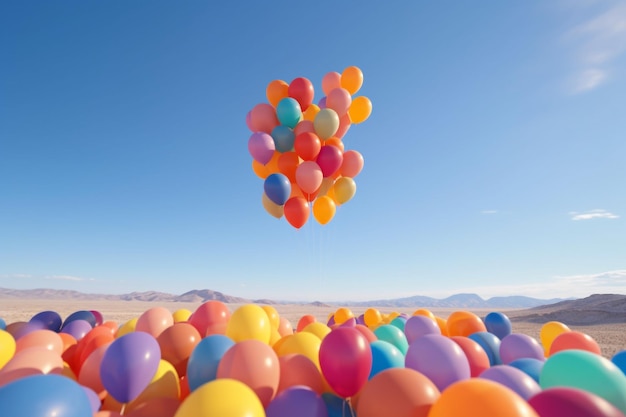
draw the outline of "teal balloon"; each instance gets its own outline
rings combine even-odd
[[[398,316],[391,321],[390,324],[397,327],[398,328],[403,332],[405,331],[405,325],[407,320],[405,317],[399,316]]]
[[[401,368],[405,366],[405,355],[400,352],[400,350],[390,343],[383,340],[376,340],[370,343],[370,348],[372,352],[372,367],[368,379],[370,379],[381,371],[391,368]]]
[[[295,135],[294,131],[289,127],[282,125],[280,125],[275,127],[272,131],[271,135],[274,141],[276,151],[283,153],[290,151],[294,149]]]
[[[281,125],[286,126],[290,128],[294,128],[302,118],[302,111],[299,103],[294,99],[290,97],[285,97],[277,103],[276,111],[278,119]]]
[[[91,417],[93,414],[91,402],[83,387],[71,379],[64,376],[53,374],[41,374],[20,378],[0,388],[0,416],[15,417],[45,417],[49,416],[62,417]]]
[[[550,356],[544,364],[539,378],[541,388],[544,389],[561,386],[582,389],[603,398],[626,414],[626,376],[613,362],[597,354],[582,350],[571,349],[558,352]]]
[[[394,345],[404,356],[408,349],[408,342],[404,332],[397,327],[393,325],[389,324],[385,324],[380,326],[374,330],[374,334],[377,336],[378,340],[383,340]]]

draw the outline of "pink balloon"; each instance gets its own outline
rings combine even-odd
[[[363,168],[364,164],[364,160],[362,155],[358,151],[354,150],[349,150],[343,153],[343,160],[341,168],[341,176],[347,177],[354,178],[360,173]]]
[[[271,105],[267,103],[259,103],[250,112],[250,121],[249,125],[253,132],[261,131],[270,134],[275,127],[279,125],[279,122],[277,117],[275,108]]]
[[[316,160],[317,163],[321,169],[324,178],[329,177],[336,173],[341,167],[343,160],[343,154],[340,149],[335,146],[329,145],[323,145],[321,148]]]
[[[152,335],[155,339],[167,328],[173,325],[173,317],[170,311],[163,307],[152,307],[141,314],[137,321],[135,329],[137,331],[144,332]]]
[[[255,132],[250,137],[248,143],[248,151],[255,160],[263,165],[267,164],[271,159],[275,151],[275,143],[271,135],[264,132]]]
[[[345,398],[350,397],[357,393],[367,381],[372,367],[372,354],[369,343],[362,333],[352,327],[337,327],[325,336],[321,343],[319,353],[320,368],[330,387],[340,396]]]
[[[100,377],[100,368],[102,360],[110,344],[110,342],[95,349],[85,360],[82,365],[78,374],[78,382],[82,385],[91,389],[99,395],[102,399],[106,395],[105,388]]]
[[[294,129],[294,135],[297,136],[302,133],[308,132],[311,133],[315,133],[315,130],[313,122],[309,120],[303,120],[298,123]]]
[[[341,119],[346,114],[352,102],[352,99],[350,94],[346,89],[342,88],[335,88],[327,95],[326,104],[327,108],[333,109],[338,115]]]
[[[341,87],[341,74],[333,71],[326,73],[322,79],[322,89],[325,95],[327,95],[333,90]]]
[[[338,129],[336,133],[335,134],[336,137],[341,138],[345,135],[351,126],[351,120],[348,113],[344,113],[346,114],[340,115],[340,121]]]
[[[321,185],[323,178],[322,170],[316,162],[312,161],[303,161],[296,169],[296,183],[304,193],[313,194]]]
[[[17,352],[4,366],[0,371],[0,387],[8,383],[27,376],[43,374],[61,374],[63,370],[63,358],[57,353],[44,347],[30,347]]]

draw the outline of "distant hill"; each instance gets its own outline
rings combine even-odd
[[[38,289],[21,290],[0,288],[0,298],[50,299],[96,300],[129,301],[202,303],[211,300],[217,300],[225,303],[236,304],[250,303],[265,304],[305,304],[326,306],[339,305],[346,306],[367,307],[372,306],[394,308],[453,308],[466,309],[489,308],[500,308],[523,309],[561,302],[563,299],[537,299],[523,296],[495,297],[486,300],[475,294],[456,294],[443,299],[439,299],[423,296],[416,296],[393,299],[374,300],[359,302],[348,301],[338,302],[324,302],[316,301],[312,303],[274,300],[266,299],[250,299],[228,295],[220,292],[207,289],[199,290],[193,290],[177,295],[155,291],[139,292],[118,295],[104,294],[91,294],[68,290]]]
[[[626,323],[626,295],[614,294],[595,294],[588,297],[580,299],[563,301],[548,305],[538,306],[527,310],[516,316],[516,320],[538,323],[544,323],[550,321],[558,321],[567,325],[587,325],[617,323]]]

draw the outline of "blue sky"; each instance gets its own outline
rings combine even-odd
[[[151,1],[38,1],[4,2],[0,7],[0,288],[62,288],[107,294],[152,290],[177,293],[206,288],[244,297],[301,300],[365,300],[420,295],[440,297],[472,291],[484,297],[520,294],[545,298],[625,291],[626,287],[626,163],[626,4],[616,1],[432,2],[418,1],[392,5],[381,2],[179,2]],[[359,94],[370,98],[374,110],[367,121],[351,127],[344,137],[345,148],[360,151],[365,161],[353,200],[339,207],[333,221],[323,226],[311,220],[299,230],[267,214],[261,203],[264,182],[252,172],[245,116],[256,104],[265,102],[268,82],[305,77],[315,85],[315,103],[324,96],[320,81],[328,71],[342,72],[347,66],[359,66],[365,79]]]

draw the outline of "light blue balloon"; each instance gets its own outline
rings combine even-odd
[[[41,374],[20,378],[0,388],[0,416],[25,417],[53,416],[58,417],[89,417],[93,416],[92,406],[87,393],[77,382],[64,376],[53,374]]]
[[[491,366],[503,364],[499,352],[501,342],[499,338],[495,335],[489,332],[477,332],[470,335],[469,338],[473,340],[479,344],[487,354]]]
[[[370,343],[370,347],[372,354],[372,366],[368,379],[370,379],[381,371],[391,368],[402,368],[405,364],[405,356],[400,351],[400,350],[390,343],[383,340],[376,340]]]
[[[188,360],[187,369],[187,376],[189,387],[192,392],[200,386],[216,379],[218,366],[223,356],[229,348],[233,346],[235,342],[227,336],[219,334],[212,334],[202,339],[194,348]]]
[[[2,330],[6,330],[6,323],[4,319],[0,318],[0,329]]]
[[[286,97],[280,100],[276,108],[277,117],[281,125],[284,125],[291,128],[295,128],[295,127],[302,118],[302,111],[299,103],[294,99],[290,97]]]
[[[532,378],[539,384],[540,375],[545,361],[534,358],[521,358],[513,361],[508,365],[519,369],[524,372]]]
[[[271,135],[274,140],[275,146],[276,151],[283,153],[293,150],[294,146],[295,139],[295,135],[294,131],[290,128],[284,125],[280,125],[275,127],[272,131]]]
[[[266,178],[264,184],[264,192],[271,201],[280,206],[284,205],[287,200],[288,200],[291,193],[291,184],[288,178],[284,174],[278,173],[273,173]]]

